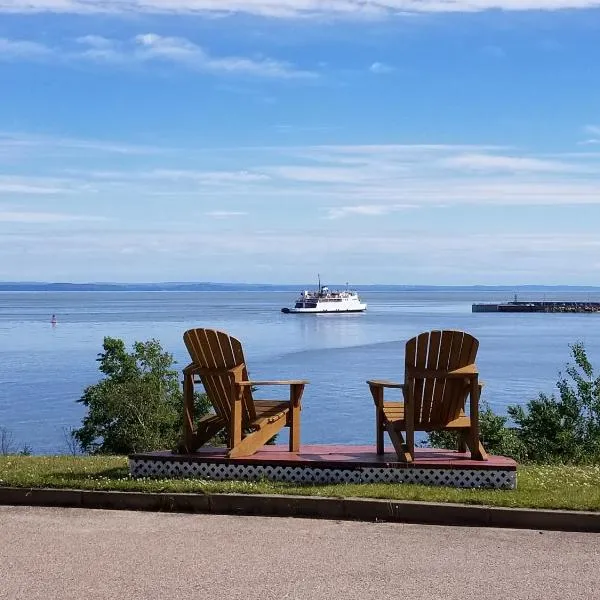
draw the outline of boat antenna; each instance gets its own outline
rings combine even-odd
[[[321,287],[320,274],[318,274],[318,288],[320,294],[321,292]]]

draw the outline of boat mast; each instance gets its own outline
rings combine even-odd
[[[318,274],[318,290],[319,296],[321,293],[321,287],[320,274]]]

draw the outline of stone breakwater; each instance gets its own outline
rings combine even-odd
[[[529,302],[521,301],[501,303],[478,303],[472,305],[472,312],[530,312],[553,313],[600,313],[600,302],[540,301]]]

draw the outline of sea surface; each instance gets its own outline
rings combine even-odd
[[[318,315],[281,314],[280,307],[292,305],[297,293],[284,291],[186,292],[0,292],[0,426],[9,430],[17,448],[26,445],[39,454],[68,452],[64,431],[80,424],[85,408],[76,402],[85,387],[100,379],[96,361],[104,336],[121,337],[128,343],[155,338],[177,359],[179,369],[190,362],[181,337],[186,329],[201,326],[223,330],[241,339],[252,379],[307,378],[310,382],[305,391],[302,416],[302,441],[306,443],[374,443],[374,408],[366,381],[369,377],[402,380],[405,340],[425,330],[450,328],[468,331],[481,340],[477,362],[485,385],[482,397],[497,413],[505,413],[508,405],[523,403],[542,392],[555,393],[558,374],[570,359],[569,343],[583,341],[593,364],[600,365],[600,314],[471,313],[472,302],[501,302],[513,299],[510,293],[495,291],[438,289],[431,291],[365,291],[360,297],[369,304],[364,314]],[[577,300],[600,301],[600,290],[589,292],[552,290],[519,292],[519,300]],[[257,397],[273,398],[273,390],[265,388]],[[55,326],[50,323],[52,313],[58,318]]]

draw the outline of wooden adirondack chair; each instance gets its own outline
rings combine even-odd
[[[475,362],[479,341],[466,332],[446,330],[425,332],[407,341],[405,351],[405,371],[403,384],[376,380],[367,381],[376,406],[376,432],[377,454],[384,454],[384,429],[387,430],[399,458],[407,462],[414,462],[414,431],[454,430],[459,432],[459,450],[465,452],[468,446],[473,459],[487,460],[487,455],[479,439],[479,401],[482,384],[478,380],[478,372]],[[384,400],[384,388],[396,388],[402,390],[404,402],[390,402]],[[469,396],[469,415],[464,414],[467,396]],[[406,445],[402,435],[401,431],[406,431]]]
[[[228,458],[240,457],[252,455],[271,438],[285,426],[290,427],[289,444],[290,453],[299,451],[301,398],[307,381],[302,380],[280,381],[250,381],[240,342],[227,334],[216,330],[197,328],[184,332],[184,342],[193,361],[183,370],[184,404],[184,433],[180,451],[189,453],[194,451],[224,428],[228,434]],[[257,400],[253,399],[252,386],[287,385],[291,388],[288,400]],[[194,385],[201,382],[216,413],[202,417],[196,424],[194,417]]]

